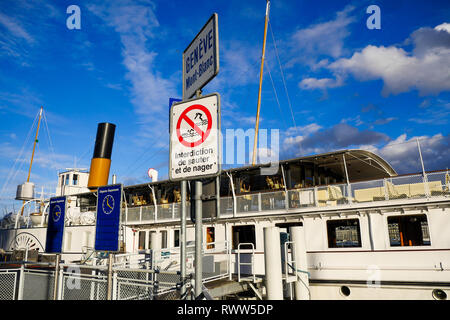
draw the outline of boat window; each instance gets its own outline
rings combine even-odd
[[[303,185],[306,187],[313,187],[314,185],[313,167],[311,166],[305,166],[305,179]]]
[[[287,166],[286,175],[287,183],[287,187],[288,189],[295,188],[299,188],[303,187],[302,180],[302,168],[300,164],[294,163],[292,163]]]
[[[174,230],[174,247],[179,247],[180,245],[180,230]]]
[[[162,231],[161,232],[161,247],[162,249],[167,248],[167,232],[168,231],[164,230]]]
[[[69,185],[70,181],[70,174],[66,174],[65,177],[65,185]]]
[[[144,231],[139,231],[139,241],[138,246],[139,250],[141,250],[145,249],[145,240],[146,232]]]
[[[328,220],[327,224],[328,244],[329,248],[356,247],[361,247],[361,240],[359,219],[341,219],[339,220]]]
[[[411,215],[391,216],[387,218],[388,222],[388,229],[390,241],[390,246],[422,246],[431,245],[428,224],[426,214],[420,215]]]
[[[252,243],[255,249],[256,247],[255,226],[253,225],[244,225],[240,226],[234,226],[232,227],[232,231],[233,249],[238,249],[239,242],[240,243]],[[240,249],[251,249],[251,245],[241,245]]]
[[[215,242],[215,228],[213,227],[207,227],[206,232],[206,241],[207,243],[211,243]],[[207,245],[207,249],[212,249],[214,248],[214,244],[209,244],[211,245]]]
[[[73,174],[73,185],[78,185],[78,175],[77,174]]]

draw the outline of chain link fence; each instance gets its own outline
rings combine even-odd
[[[108,300],[108,291],[112,292],[110,300],[181,300],[180,291],[182,278],[178,272],[167,272],[147,269],[113,268],[110,274],[105,266],[61,265],[59,270],[55,270],[54,265],[37,265],[29,266],[23,263],[22,266],[8,269],[0,269],[0,300],[53,300],[55,293],[57,300]],[[55,274],[58,279],[55,287]]]
[[[0,293],[0,300],[14,300],[16,295],[16,291],[17,277],[18,273],[17,270],[0,270],[0,282],[1,286]]]

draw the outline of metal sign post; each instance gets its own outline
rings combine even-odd
[[[201,97],[201,89],[219,73],[218,15],[214,13],[183,53],[183,102],[173,104],[170,100],[170,142],[169,179],[173,181],[181,181],[181,272],[182,282],[181,293],[184,297],[185,289],[184,283],[186,272],[186,180],[195,180],[193,199],[195,208],[195,296],[199,296],[202,292],[202,197],[202,178],[212,177],[217,178],[221,173],[220,117],[220,95],[216,93]],[[187,100],[196,94],[197,99]]]
[[[96,219],[95,242],[94,250],[108,252],[108,264],[107,287],[107,300],[112,300],[112,270],[114,259],[114,253],[119,251],[120,216],[121,212],[123,194],[122,189],[122,184],[115,184],[97,188],[97,202]]]
[[[195,180],[195,194],[194,198],[195,204],[195,292],[195,297],[198,297],[202,292],[202,275],[203,271],[202,264],[202,245],[203,241],[202,232],[202,201],[201,197],[202,193],[202,180]]]
[[[202,245],[203,241],[202,232],[202,178],[216,178],[220,173],[221,169],[220,144],[220,95],[215,93],[174,104],[171,109],[170,130],[170,149],[169,176],[172,181],[182,181],[182,194],[186,180],[195,180],[194,194],[193,196],[195,211],[195,292],[197,297],[202,291]],[[185,231],[185,214],[182,210],[181,225],[183,246]],[[186,202],[182,197],[181,207],[185,210]],[[184,250],[182,249],[181,262],[185,263]],[[201,92],[197,92],[198,97]]]
[[[181,244],[180,249],[180,257],[181,279],[182,283],[181,287],[181,291],[180,293],[183,298],[187,290],[186,289],[185,281],[186,277],[186,210],[186,189],[187,183],[184,179],[181,183],[181,223],[180,240]]]

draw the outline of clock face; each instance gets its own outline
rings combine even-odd
[[[53,218],[54,223],[55,222],[59,221],[59,220],[61,217],[61,207],[59,205],[55,205],[53,208],[52,214]]]
[[[109,214],[113,211],[115,203],[114,204],[114,199],[112,195],[108,195],[103,199],[102,206],[103,212],[108,215]]]

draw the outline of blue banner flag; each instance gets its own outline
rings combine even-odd
[[[97,205],[96,231],[95,238],[95,251],[108,251],[115,252],[119,251],[119,238],[120,216],[121,210],[122,188],[122,184],[115,184],[117,185],[104,186],[98,188]]]
[[[66,197],[64,196],[62,197],[56,197],[50,199],[49,211],[47,231],[45,253],[61,253],[62,249],[64,230],[65,219],[66,205]]]

